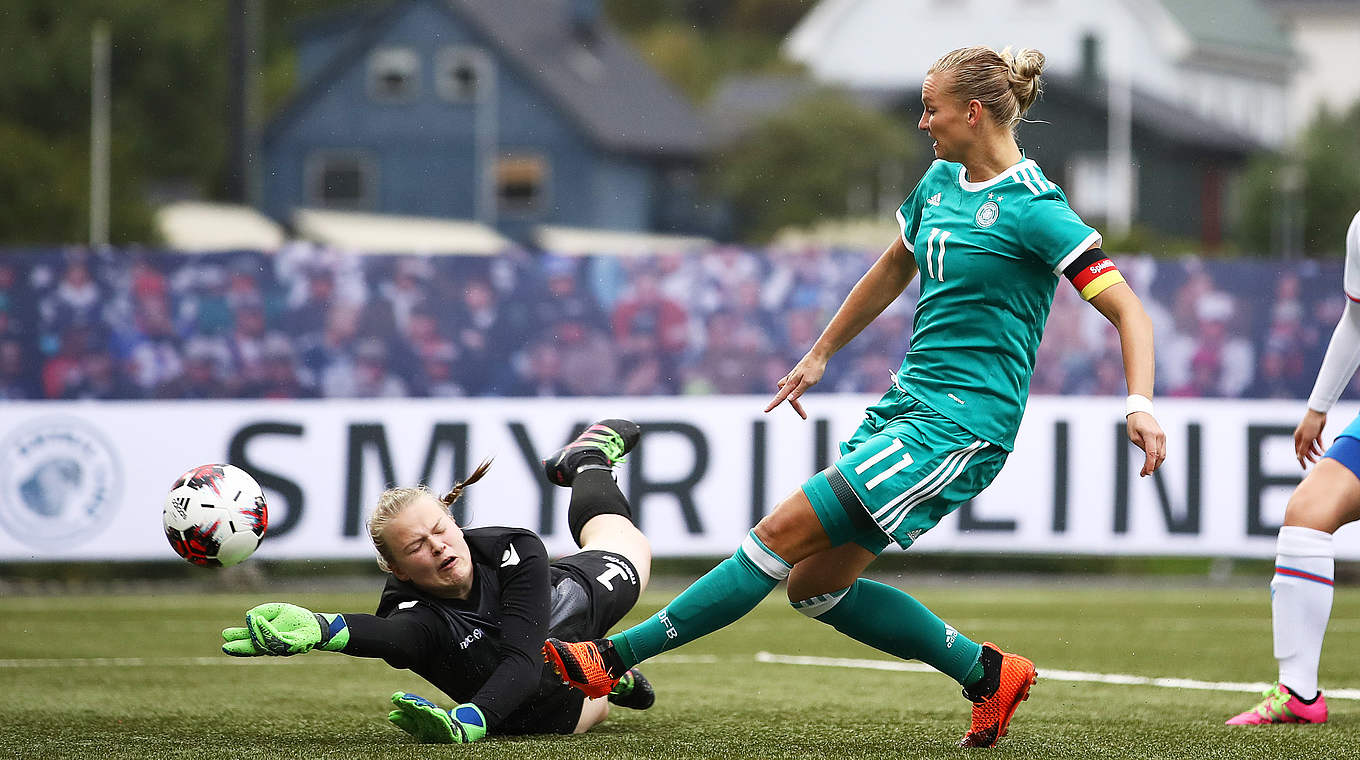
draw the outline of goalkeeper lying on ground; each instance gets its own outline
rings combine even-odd
[[[642,710],[654,703],[653,689],[634,669],[607,698],[591,700],[562,683],[542,660],[541,647],[549,635],[577,640],[601,638],[633,605],[649,579],[651,553],[647,539],[632,522],[630,506],[612,478],[612,468],[639,439],[639,426],[627,420],[605,420],[592,426],[545,462],[545,472],[552,483],[572,489],[568,520],[580,552],[550,563],[540,537],[525,529],[502,527],[459,529],[448,508],[491,465],[487,461],[441,499],[423,488],[398,488],[385,491],[368,525],[382,568],[390,573],[375,615],[316,613],[288,603],[266,603],[246,612],[246,626],[223,630],[224,652],[233,656],[292,655],[318,649],[383,659],[392,667],[413,670],[460,703],[448,711],[414,694],[394,693],[389,721],[422,741],[466,743],[488,735],[584,732],[605,719],[611,703]]]

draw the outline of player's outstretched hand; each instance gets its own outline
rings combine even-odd
[[[286,603],[266,603],[247,611],[245,628],[226,628],[222,633],[224,643],[222,649],[227,654],[235,656],[256,656],[263,655],[286,656],[303,653],[318,647],[328,651],[340,651],[349,641],[349,631],[342,615],[315,613],[299,606]]]
[[[1126,422],[1129,439],[1146,453],[1145,462],[1140,472],[1140,476],[1148,476],[1157,470],[1166,459],[1166,437],[1156,420],[1151,414],[1144,412],[1134,412],[1126,416]]]
[[[764,411],[768,413],[787,400],[802,419],[807,419],[807,415],[799,400],[802,394],[822,379],[827,361],[810,353],[803,357],[795,367],[776,384],[779,390]]]
[[[390,699],[397,709],[389,712],[388,721],[423,743],[469,743],[484,738],[487,732],[485,718],[474,704],[468,703],[456,706],[453,710],[443,710],[433,703],[417,695],[404,692],[395,692]]]
[[[1316,411],[1310,408],[1306,411],[1304,416],[1294,431],[1294,440],[1297,459],[1301,467],[1306,468],[1308,463],[1316,463],[1318,459],[1324,452],[1325,448],[1322,442],[1322,433],[1326,423],[1327,417],[1326,413]]]

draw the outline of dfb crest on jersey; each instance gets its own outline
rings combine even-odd
[[[986,228],[992,226],[996,221],[999,216],[999,205],[994,201],[989,200],[980,207],[976,213],[975,218],[975,222],[979,227]]]

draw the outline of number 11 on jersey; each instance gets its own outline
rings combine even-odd
[[[925,256],[927,264],[927,275],[933,279],[944,282],[944,259],[946,248],[946,242],[952,233],[932,227],[927,242],[927,248]],[[934,253],[934,248],[938,241],[938,258]]]

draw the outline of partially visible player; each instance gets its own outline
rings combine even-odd
[[[993,481],[1009,454],[1023,414],[1037,349],[1059,279],[1064,276],[1119,332],[1128,391],[1127,436],[1147,454],[1140,474],[1149,476],[1165,460],[1165,436],[1151,413],[1154,370],[1152,325],[1141,303],[1100,246],[1101,236],[1071,210],[1064,195],[1019,148],[1013,130],[1039,93],[1044,56],[1035,50],[1001,51],[974,46],[947,53],[928,72],[921,90],[924,112],[918,127],[932,137],[937,158],[897,213],[901,233],[857,283],[807,355],[782,379],[766,413],[787,401],[805,419],[799,397],[822,378],[829,359],[876,318],[920,273],[921,287],[910,345],[887,393],[871,407],[834,464],[780,502],[750,533],[738,550],[651,618],[609,639],[582,642],[549,639],[544,650],[567,680],[592,695],[604,694],[630,666],[725,626],[745,615],[785,577],[792,607],[866,644],[904,659],[920,659],[956,680],[974,706],[961,746],[994,747],[1037,676],[1032,661],[963,635],[906,593],[859,576],[891,541],[905,548]]]
[[[1316,463],[1290,497],[1278,536],[1275,574],[1271,582],[1274,655],[1279,662],[1278,679],[1257,706],[1225,721],[1229,725],[1327,722],[1327,700],[1317,686],[1320,653],[1333,599],[1334,559],[1333,535],[1337,529],[1360,518],[1360,416],[1350,423],[1324,452],[1321,437],[1329,412],[1360,365],[1360,213],[1356,213],[1347,232],[1343,289],[1348,301],[1330,341],[1304,415],[1293,434],[1299,466]]]
[[[609,419],[595,424],[545,462],[545,474],[554,484],[572,488],[567,522],[581,551],[550,563],[542,540],[530,530],[504,527],[459,528],[448,511],[466,487],[481,478],[491,463],[485,462],[441,499],[424,488],[392,488],[383,494],[368,526],[380,566],[390,573],[375,615],[315,613],[292,604],[268,603],[246,612],[246,626],[223,630],[223,651],[234,656],[293,655],[316,649],[382,659],[394,667],[412,670],[460,703],[449,711],[413,694],[396,692],[389,721],[424,742],[467,743],[491,733],[500,735],[583,732],[605,719],[611,703],[637,709],[648,709],[655,699],[650,683],[635,669],[604,699],[589,700],[560,682],[541,658],[541,647],[548,634],[590,638],[604,635],[633,605],[649,580],[651,554],[648,541],[632,522],[630,507],[613,479],[612,468],[639,440],[639,427],[629,420]]]

